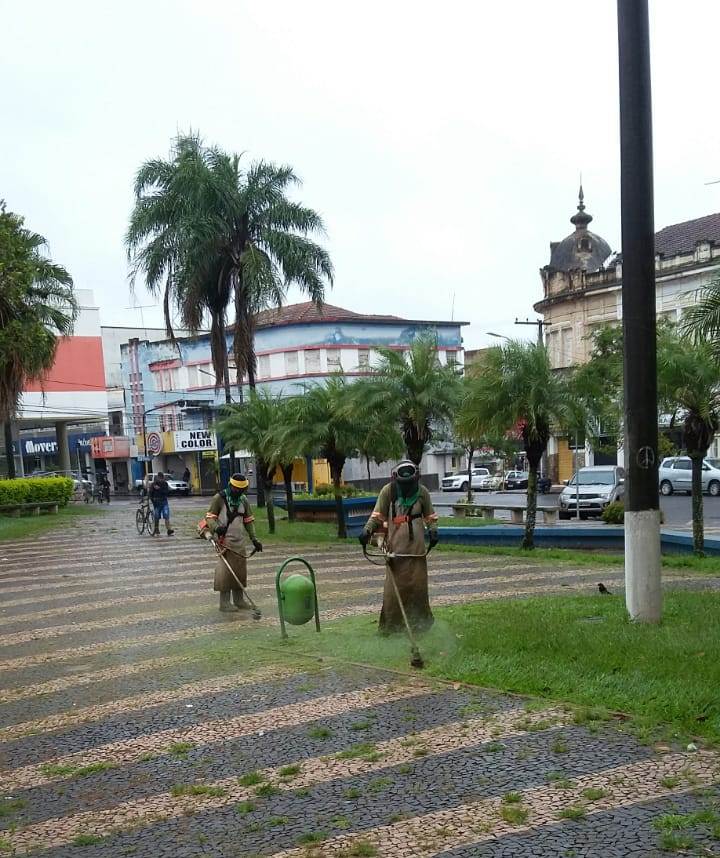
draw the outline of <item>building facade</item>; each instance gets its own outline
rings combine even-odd
[[[152,457],[149,468],[180,474],[189,469],[194,490],[204,489],[213,480],[218,439],[212,429],[217,411],[227,402],[224,389],[216,390],[208,335],[180,339],[175,345],[168,339],[156,342],[134,338],[121,347],[128,447],[134,456],[133,475],[136,480],[144,469],[143,450],[147,438],[147,455]],[[437,335],[440,361],[463,365],[462,322],[408,320],[393,316],[361,314],[326,304],[319,310],[311,301],[259,313],[256,324],[257,384],[283,396],[301,393],[304,385],[324,382],[331,374],[342,371],[350,379],[367,374],[377,361],[377,347],[407,350],[419,332],[431,330]],[[321,463],[299,463],[293,480],[306,485],[329,479],[328,468]],[[347,464],[345,476],[347,480],[366,480],[365,463],[356,461]],[[237,403],[241,397],[237,376],[231,361],[231,397]],[[424,472],[438,474],[438,466],[430,452]],[[227,335],[228,351],[232,355],[232,334]],[[242,380],[243,395],[248,395],[247,379]],[[370,475],[379,478],[374,465]],[[443,452],[441,468],[446,466]]]
[[[605,240],[587,228],[593,217],[586,211],[581,187],[577,212],[570,218],[575,230],[560,242],[550,243],[550,262],[540,270],[544,296],[534,307],[546,321],[546,343],[553,367],[561,370],[588,361],[592,350],[592,333],[603,326],[622,323],[622,256],[612,250]],[[680,321],[684,309],[696,301],[696,293],[720,273],[720,213],[667,226],[655,234],[656,309],[658,317],[676,323]],[[606,461],[613,456],[598,456],[582,441],[576,445],[572,439],[555,438],[549,449],[550,470],[556,480],[569,478],[579,457],[579,464]]]

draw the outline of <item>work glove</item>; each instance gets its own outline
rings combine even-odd
[[[439,542],[439,538],[438,533],[433,531],[429,535],[429,550],[433,549]]]
[[[215,528],[215,532],[218,537],[222,537],[226,535],[227,531],[227,526],[219,525]]]
[[[209,529],[206,528],[202,530],[201,534],[202,538],[203,538],[209,541],[213,541],[214,539],[213,535]]]
[[[360,543],[363,547],[367,546],[371,538],[371,534],[365,531],[364,530],[358,538]]]
[[[256,552],[262,552],[263,548],[262,544],[259,540],[255,539],[252,539],[252,543],[254,547]]]

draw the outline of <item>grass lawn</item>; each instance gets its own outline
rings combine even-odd
[[[39,516],[24,516],[18,517],[0,516],[0,541],[16,539],[41,533],[55,528],[68,526],[70,519],[76,519],[84,516],[101,513],[103,509],[96,505],[75,504],[60,508],[57,514],[43,513]]]
[[[650,739],[657,735],[685,740],[690,736],[720,742],[720,594],[708,592],[674,592],[665,594],[663,623],[657,627],[629,623],[621,597],[545,597],[487,602],[436,609],[436,626],[419,641],[426,664],[425,674],[594,708],[622,711],[632,715],[632,726]],[[347,619],[324,627],[321,637],[303,635],[292,646],[350,660],[408,670],[409,649],[406,637],[380,638],[366,616]]]

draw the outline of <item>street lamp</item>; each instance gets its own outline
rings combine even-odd
[[[507,336],[492,332],[489,331],[485,332],[487,336],[489,336],[500,339],[503,339],[507,341],[511,341],[511,338]]]

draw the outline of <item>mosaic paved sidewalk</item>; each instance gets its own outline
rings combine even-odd
[[[340,856],[664,856],[657,821],[667,814],[695,814],[690,828],[670,832],[676,846],[691,835],[695,855],[720,855],[720,826],[719,759],[708,752],[657,752],[606,724],[576,725],[571,712],[551,706],[539,711],[517,699],[375,670],[334,666],[308,659],[246,664],[197,657],[273,622],[273,574],[292,547],[270,548],[252,562],[251,583],[266,618],[257,625],[243,615],[220,615],[211,588],[213,557],[207,545],[190,537],[191,512],[178,516],[178,537],[139,538],[132,527],[133,507],[117,504],[99,520],[76,519],[68,530],[30,543],[0,543],[0,855],[95,856]],[[434,604],[544,592],[591,592],[599,579],[619,589],[621,570],[560,570],[511,559],[449,554],[432,557]],[[383,572],[366,564],[352,545],[297,549],[317,568],[325,617],[376,609]],[[706,586],[712,583],[676,577],[675,586]]]

